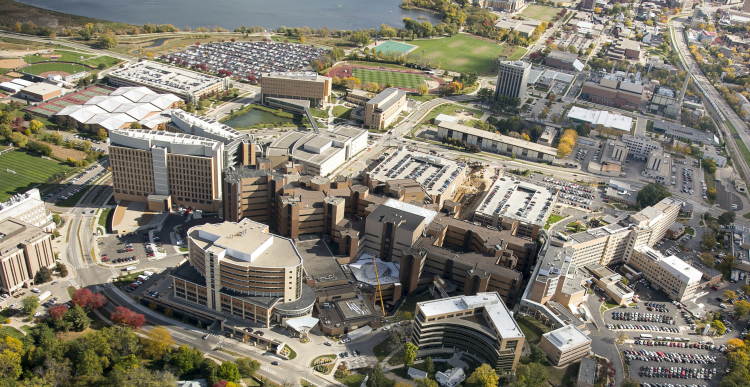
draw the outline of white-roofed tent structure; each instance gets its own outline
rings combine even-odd
[[[579,123],[589,123],[593,128],[599,125],[601,125],[606,128],[611,128],[622,131],[630,132],[632,127],[632,118],[604,111],[584,109],[579,107],[574,106],[567,114],[567,118]]]
[[[298,333],[300,338],[306,338],[310,330],[314,328],[319,322],[318,318],[307,316],[292,318],[284,321],[285,325],[291,328]]]
[[[88,124],[90,130],[101,128],[108,130],[129,128],[131,124],[137,122],[144,128],[155,129],[160,125],[168,122],[170,110],[182,102],[180,98],[172,94],[159,94],[145,87],[122,87],[115,90],[109,95],[99,95],[92,98],[82,105],[75,105],[67,106],[54,116],[60,125],[69,125],[81,128]],[[163,111],[167,111],[167,116],[162,115]]]

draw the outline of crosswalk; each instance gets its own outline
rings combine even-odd
[[[77,283],[74,279],[70,279],[69,282],[70,286],[77,287]]]
[[[93,266],[97,266],[97,264],[82,264],[78,265],[74,265],[73,268],[76,269],[84,269]]]
[[[277,372],[273,370],[266,366],[262,366],[261,369],[273,375],[277,374],[275,373]]]

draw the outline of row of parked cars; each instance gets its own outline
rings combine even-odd
[[[150,279],[151,276],[144,273],[145,274],[140,274],[135,280],[134,282],[129,285],[124,285],[124,290],[122,286],[121,289],[122,289],[127,292],[131,292]],[[158,292],[155,293],[158,295]]]
[[[714,374],[716,374],[716,369],[709,370],[705,368],[672,367],[664,367],[642,366],[638,376],[652,377],[669,378],[695,379],[711,380]]]
[[[678,333],[680,332],[678,328],[666,327],[662,327],[646,325],[632,324],[606,324],[607,328],[612,330],[617,329],[644,330],[649,331],[665,332]]]
[[[660,323],[675,325],[674,317],[667,315],[661,315],[649,313],[627,312],[614,312],[612,317],[614,320],[627,321],[647,322]]]
[[[66,194],[61,196],[58,200],[65,200],[79,192],[82,189],[86,187],[92,183],[106,172],[102,170],[93,177],[89,179],[77,188]],[[47,199],[71,185],[81,177],[76,177],[62,187],[57,189],[53,194],[46,195],[43,199]]]
[[[717,356],[685,353],[666,352],[643,350],[636,350],[629,349],[623,350],[623,354],[629,359],[634,360],[642,360],[660,362],[686,363],[697,364],[716,364]],[[637,358],[630,358],[634,356]]]

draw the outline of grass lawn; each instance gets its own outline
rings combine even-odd
[[[117,63],[117,59],[107,55],[98,56],[90,54],[86,54],[79,52],[63,50],[55,50],[54,53],[59,56],[56,60],[45,56],[28,55],[22,59],[27,63],[35,63],[53,61],[81,63],[91,66],[97,67],[100,63],[104,63],[108,67],[112,67]]]
[[[292,348],[287,345],[285,345],[285,348],[288,349],[289,353],[289,360],[294,360],[292,359],[296,358],[297,354]]]
[[[13,151],[0,156],[0,201],[5,201],[11,196],[17,193],[25,192],[33,187],[46,182],[51,176],[59,172],[71,172],[73,168],[55,161],[44,159],[38,156],[34,156],[22,151]],[[9,169],[16,173],[7,172]]]
[[[343,384],[347,386],[348,387],[359,387],[364,379],[366,375],[356,374],[351,374],[344,378],[335,378],[338,382]]]
[[[391,352],[390,348],[390,344],[388,339],[387,339],[373,347],[373,352],[379,362],[383,361],[390,353]]]
[[[405,298],[396,314],[397,318],[405,319],[404,313],[406,312],[410,313],[412,318],[414,317],[414,313],[416,309],[416,303],[420,302],[432,300],[434,299],[430,293],[426,292],[425,294],[412,297]]]
[[[108,208],[103,210],[99,216],[98,223],[100,225],[106,229],[110,228],[107,226],[109,222],[108,223],[108,218],[113,209],[109,208]]]
[[[363,84],[367,84],[371,82],[375,82],[382,86],[389,83],[396,87],[415,89],[426,81],[423,75],[411,73],[405,73],[376,70],[361,69],[355,68],[353,71],[355,77],[359,79]]]
[[[556,15],[562,10],[558,8],[534,4],[530,4],[521,14],[521,16],[542,21],[552,21]]]
[[[87,59],[92,57],[94,55],[85,54],[78,52],[71,51],[65,50],[54,50],[53,54],[59,57],[57,59],[53,59],[47,56],[37,55],[29,55],[24,57],[23,60],[27,63],[35,63],[49,61],[53,60],[67,62],[74,62],[79,63],[82,56],[84,61]]]
[[[2,326],[4,327],[0,327],[0,337],[4,337],[9,336],[18,339],[18,340],[22,340],[24,336],[22,332],[15,328],[8,326]]]
[[[139,271],[118,277],[113,281],[113,286],[119,287],[119,286],[131,284],[138,276],[139,275],[143,273],[143,271]]]
[[[695,229],[689,226],[685,228],[685,234],[694,235],[695,235]]]
[[[345,119],[349,119],[352,111],[354,109],[343,106],[335,106],[332,112],[334,117]]]
[[[515,319],[525,336],[527,341],[534,344],[538,344],[543,334],[551,331],[550,327],[545,326],[544,324],[539,321],[527,316],[515,315]]]
[[[573,377],[577,376],[580,365],[580,361],[575,363],[572,363],[563,368],[557,368],[547,364],[544,365],[547,371],[549,384],[553,386],[559,386],[563,385],[563,382],[574,380]]]
[[[556,223],[561,220],[564,219],[564,216],[553,214],[548,218],[548,219],[544,227],[544,229],[548,229],[555,223]]]
[[[463,34],[458,34],[451,37],[426,40],[420,40],[410,41],[407,43],[419,46],[413,53],[423,54],[430,59],[435,59],[440,61],[440,68],[452,71],[463,72],[476,72],[480,74],[489,71],[492,63],[493,57],[500,53],[501,48],[498,44],[479,39]]]
[[[507,60],[517,60],[522,58],[528,51],[526,48],[520,47],[519,47],[514,53],[507,58]]]
[[[58,71],[67,72],[68,74],[72,74],[84,71],[90,71],[90,69],[84,66],[66,63],[41,63],[25,67],[21,69],[23,73],[24,72],[33,74],[38,75],[45,72],[52,71]]]

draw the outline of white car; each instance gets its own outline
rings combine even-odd
[[[38,317],[42,315],[42,313],[40,312],[36,312],[34,315],[34,317]]]

